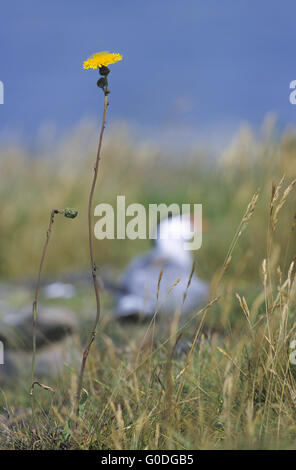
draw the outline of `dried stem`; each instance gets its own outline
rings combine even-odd
[[[36,352],[36,348],[37,326],[37,308],[41,275],[41,274],[51,233],[53,222],[54,224],[54,216],[57,214],[62,214],[65,212],[54,208],[51,212],[49,222],[48,228],[46,234],[46,238],[42,252],[39,268],[38,272],[36,285],[35,290],[35,295],[33,303],[33,347],[32,362],[31,383],[31,387],[30,394],[31,398],[32,414],[34,420],[34,397],[33,399],[34,384],[39,383],[35,381],[35,374]],[[51,390],[51,387],[44,386],[42,387],[48,389],[46,390]]]
[[[40,263],[35,290],[35,295],[33,303],[33,346],[32,369],[32,385],[34,381],[35,368],[36,356],[36,350],[37,316],[37,307],[39,291],[41,275],[42,270],[50,237],[51,233],[52,226],[54,222],[54,216],[64,212],[54,208],[51,212],[50,217],[48,228],[46,234],[46,238],[43,249]]]
[[[96,274],[96,266],[94,258],[93,247],[92,213],[93,196],[97,180],[103,136],[106,120],[106,115],[108,104],[107,95],[105,92],[104,99],[104,109],[101,129],[99,138],[99,142],[92,183],[89,197],[88,210],[88,221],[89,243],[89,247],[91,266],[92,275],[96,301],[96,315],[93,327],[88,338],[86,346],[83,353],[82,361],[80,371],[76,396],[75,412],[77,418],[79,415],[79,404],[83,383],[83,378],[87,359],[92,344],[95,338],[97,326],[100,318],[100,297]]]
[[[50,216],[48,228],[46,234],[46,239],[43,248],[40,262],[35,290],[35,295],[33,303],[33,348],[32,361],[31,384],[31,388],[30,393],[32,400],[32,413],[34,419],[34,408],[33,397],[34,385],[39,385],[42,389],[53,391],[51,387],[41,384],[37,381],[35,381],[35,374],[36,352],[37,323],[37,308],[41,275],[42,270],[50,238],[53,222],[54,224],[54,218],[56,214],[63,214],[66,218],[75,219],[78,213],[77,209],[67,208],[63,209],[65,210],[54,209],[51,211]]]

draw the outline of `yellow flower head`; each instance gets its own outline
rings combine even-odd
[[[99,68],[103,66],[107,67],[107,66],[116,62],[122,60],[122,56],[118,53],[111,53],[108,51],[101,51],[103,52],[96,53],[94,54],[85,61],[84,60],[83,67],[85,69],[95,69]]]

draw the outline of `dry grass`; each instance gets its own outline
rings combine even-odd
[[[257,141],[246,129],[219,162],[203,162],[201,151],[184,157],[176,163],[163,157],[160,150],[137,146],[124,132],[106,143],[102,165],[102,182],[96,196],[97,201],[114,202],[114,194],[126,194],[128,202],[202,202],[208,225],[202,248],[197,254],[197,268],[212,284],[212,302],[202,312],[196,313],[180,330],[173,322],[166,334],[158,334],[151,345],[155,332],[154,323],[150,327],[117,325],[105,318],[88,364],[80,413],[80,425],[74,433],[72,408],[77,382],[77,370],[66,368],[64,374],[56,379],[54,395],[36,389],[38,428],[32,428],[27,389],[22,382],[8,386],[3,397],[2,409],[10,417],[1,424],[0,448],[165,449],[257,448],[295,448],[296,428],[296,369],[289,361],[289,345],[295,334],[295,215],[296,139],[295,135],[284,135],[280,141],[275,139],[270,131],[265,130]],[[1,217],[1,275],[4,279],[31,276],[35,273],[40,251],[40,232],[50,208],[62,204],[77,207],[81,218],[74,231],[71,223],[62,226],[52,243],[47,272],[54,273],[64,270],[83,269],[87,264],[87,232],[85,208],[89,178],[89,157],[79,145],[84,139],[75,137],[64,143],[52,159],[31,160],[18,150],[2,156],[0,164],[3,181],[0,191],[4,205]],[[144,249],[149,244],[124,241],[105,241],[96,244],[98,264],[111,264],[119,269],[135,253]],[[184,339],[194,342],[188,353],[178,356],[178,342]]]

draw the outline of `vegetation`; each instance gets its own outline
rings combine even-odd
[[[77,369],[69,367],[53,382],[54,394],[36,388],[35,426],[32,426],[28,381],[23,378],[6,384],[1,393],[0,445],[1,449],[140,449],[295,448],[296,428],[296,368],[289,362],[290,344],[295,334],[295,221],[296,135],[287,133],[279,138],[267,122],[258,138],[246,127],[218,159],[209,158],[204,150],[191,151],[183,155],[175,155],[163,149],[134,142],[124,127],[108,132],[99,178],[100,184],[94,201],[116,203],[116,194],[126,194],[127,203],[202,203],[206,229],[201,250],[196,253],[197,273],[212,284],[212,297],[205,309],[186,320],[185,325],[177,326],[173,323],[166,328],[146,324],[120,325],[112,319],[112,299],[105,294],[99,331],[87,364],[80,406],[79,427],[72,426],[76,419],[73,410],[78,373]],[[63,276],[70,272],[88,270],[87,216],[86,207],[95,143],[90,137],[92,130],[85,126],[78,129],[57,147],[54,153],[44,150],[35,159],[20,148],[2,149],[0,159],[2,212],[1,219],[0,275],[3,281],[18,281],[35,276],[43,241],[41,235],[51,209],[66,203],[78,209],[80,220],[75,225],[56,220],[57,229],[53,232],[43,276]],[[95,258],[101,269],[109,265],[118,273],[131,258],[149,247],[149,241],[106,240],[95,242]],[[76,345],[84,344],[89,326],[83,310],[95,310],[89,291],[79,291],[79,296],[66,302],[80,315],[82,328]],[[180,343],[186,341],[189,349],[181,353]]]

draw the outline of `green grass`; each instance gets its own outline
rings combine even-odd
[[[207,226],[202,247],[196,254],[198,273],[210,282],[217,302],[191,320],[182,331],[181,339],[173,324],[169,328],[157,327],[154,335],[147,325],[121,325],[112,321],[112,300],[104,293],[103,318],[87,367],[81,415],[75,432],[72,409],[79,368],[66,368],[59,377],[50,381],[56,394],[36,389],[36,415],[34,424],[30,413],[29,372],[23,378],[6,385],[0,398],[3,416],[0,435],[0,447],[12,449],[145,449],[295,448],[296,428],[295,398],[296,394],[296,368],[289,363],[289,345],[295,331],[295,268],[291,263],[295,257],[294,217],[296,212],[295,188],[282,200],[286,189],[296,176],[296,138],[293,134],[276,139],[268,132],[257,138],[243,131],[234,145],[223,152],[223,160],[205,162],[202,151],[182,156],[176,162],[161,151],[135,144],[127,134],[117,132],[108,138],[104,149],[96,202],[115,202],[117,194],[125,194],[128,202],[153,203],[157,202],[202,203]],[[87,222],[86,211],[87,197],[95,148],[77,133],[60,146],[52,158],[31,159],[21,150],[1,150],[0,173],[3,179],[0,189],[3,206],[1,217],[0,275],[4,281],[35,277],[49,211],[54,207],[72,206],[79,210],[79,218],[71,223],[56,220],[44,273],[52,276],[88,268]],[[107,240],[95,243],[97,264],[112,267],[117,273],[134,255],[150,247],[147,241]],[[95,308],[91,287],[80,292],[76,301],[64,302],[80,314],[82,328],[76,340],[76,348],[83,344],[88,330],[89,313]],[[226,255],[250,201],[258,187],[260,191],[255,210],[247,212],[246,223],[231,252],[231,259],[227,263]],[[192,342],[196,334],[197,346],[189,353],[177,354],[178,341]],[[271,212],[271,194],[284,173],[285,178]],[[274,231],[272,222],[282,201]]]

